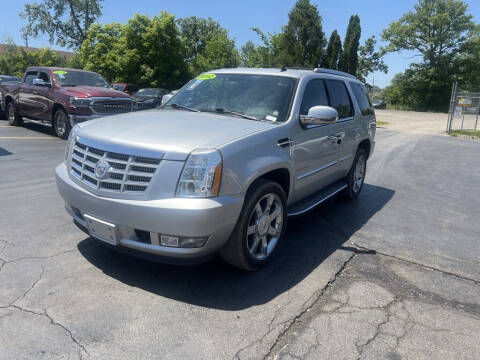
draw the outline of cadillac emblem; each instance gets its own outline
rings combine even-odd
[[[109,163],[103,160],[99,160],[95,166],[94,173],[95,171],[95,175],[99,180],[104,179],[107,177],[110,167]]]

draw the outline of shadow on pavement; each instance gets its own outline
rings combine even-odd
[[[355,252],[360,250],[343,245],[353,233],[359,229],[373,216],[385,206],[394,194],[393,190],[373,185],[365,184],[363,191],[358,200],[351,202],[345,202],[335,199],[300,218],[290,219],[284,243],[270,263],[261,271],[253,273],[243,272],[224,263],[218,258],[204,264],[193,267],[184,267],[165,265],[134,258],[98,244],[96,240],[88,238],[78,243],[78,248],[85,258],[108,275],[130,286],[137,287],[157,295],[200,306],[225,310],[239,310],[268,302],[293,287],[305,278],[337,249]],[[335,229],[324,219],[339,216],[350,218],[348,229]]]
[[[13,155],[13,153],[9,151],[4,148],[0,147],[0,156],[4,156]]]

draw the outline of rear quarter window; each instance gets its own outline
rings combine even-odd
[[[363,85],[356,83],[352,82],[351,84],[350,82],[351,87],[360,109],[362,115],[364,116],[373,115],[374,111],[370,101],[368,97],[368,94],[366,89]]]

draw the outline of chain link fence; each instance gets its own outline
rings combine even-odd
[[[458,88],[458,84],[454,83],[452,88],[446,132],[449,133],[455,130],[476,130],[480,128],[479,120],[480,106],[480,92],[463,91]]]

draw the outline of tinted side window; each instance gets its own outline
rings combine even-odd
[[[327,94],[325,88],[324,81],[319,79],[313,80],[308,83],[304,93],[301,107],[300,112],[301,115],[307,115],[309,110],[311,107],[323,105],[324,106],[329,106],[329,102]]]
[[[24,82],[28,85],[32,85],[33,84],[33,80],[35,79],[37,75],[37,71],[30,71],[26,73]]]
[[[325,80],[326,84],[332,105],[338,112],[340,119],[348,118],[353,116],[353,109],[352,102],[349,95],[345,85],[343,81],[333,80]]]
[[[48,75],[44,72],[40,72],[38,76],[38,78],[43,80],[47,83],[50,83],[50,80]]]
[[[370,101],[368,97],[366,88],[362,85],[357,83],[350,83],[353,92],[363,116],[373,115],[374,111],[371,105]]]

